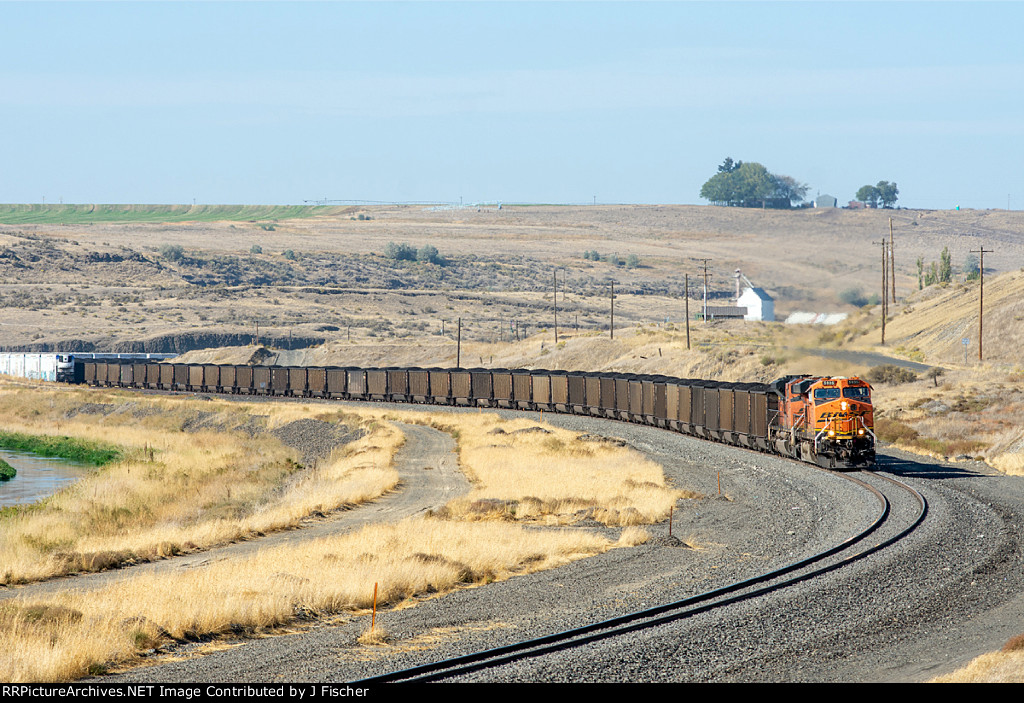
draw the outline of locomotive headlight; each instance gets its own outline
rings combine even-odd
[[[835,435],[835,431],[830,429],[828,432],[828,436],[830,437],[834,437]]]
[[[860,428],[858,431],[859,436],[860,435],[864,435],[865,434],[865,430],[864,428]]]
[[[848,404],[846,401],[842,401],[841,405],[841,409],[845,412],[848,408]]]

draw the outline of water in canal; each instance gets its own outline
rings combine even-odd
[[[0,457],[16,469],[17,474],[12,480],[0,481],[0,508],[10,506],[35,502],[56,492],[68,484],[86,475],[95,469],[62,459],[37,456],[33,454],[4,449],[0,449]]]

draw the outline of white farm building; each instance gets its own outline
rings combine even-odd
[[[775,321],[774,312],[774,300],[762,288],[754,287],[746,287],[737,300],[737,306],[746,308],[745,320]]]

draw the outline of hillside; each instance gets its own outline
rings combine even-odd
[[[894,307],[886,327],[886,346],[880,345],[881,325],[878,306],[867,308],[834,329],[823,331],[818,341],[836,347],[872,350],[946,367],[974,367],[978,365],[979,303],[980,283],[976,280],[928,287],[909,296]],[[1013,271],[998,275],[985,275],[983,361],[997,367],[1024,366],[1024,271]]]
[[[794,311],[857,312],[840,294],[853,289],[868,297],[878,289],[880,249],[876,244],[894,222],[898,295],[905,297],[917,288],[916,260],[931,263],[948,246],[956,268],[981,244],[996,251],[985,259],[990,272],[1017,271],[1024,263],[1024,213],[1003,211],[821,210],[771,211],[704,206],[520,206],[442,209],[406,206],[336,208],[251,206],[8,206],[0,231],[0,348],[54,349],[80,343],[94,349],[180,336],[255,335],[257,322],[264,334],[374,343],[404,340],[422,343],[463,319],[463,340],[481,342],[508,340],[518,324],[519,337],[537,335],[553,325],[552,287],[557,269],[560,327],[583,333],[607,330],[609,282],[615,281],[617,319],[622,327],[683,322],[686,277],[692,306],[701,298],[704,259],[708,260],[708,288],[715,301],[726,302],[735,289],[736,268],[775,297],[778,317]],[[384,254],[389,242],[438,249],[444,265],[388,259]],[[583,257],[597,251],[599,261]]]

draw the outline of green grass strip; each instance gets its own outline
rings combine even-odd
[[[122,453],[112,445],[87,441],[65,436],[33,435],[0,431],[0,448],[21,451],[41,456],[61,458],[95,466],[102,466],[119,459]]]
[[[16,474],[16,470],[12,466],[2,459],[0,459],[0,481],[5,481],[14,478]]]
[[[254,222],[304,218],[320,216],[337,216],[348,212],[346,208],[331,206],[218,205],[143,205],[121,204],[0,204],[0,224],[77,224],[118,222],[135,223],[242,221]]]

